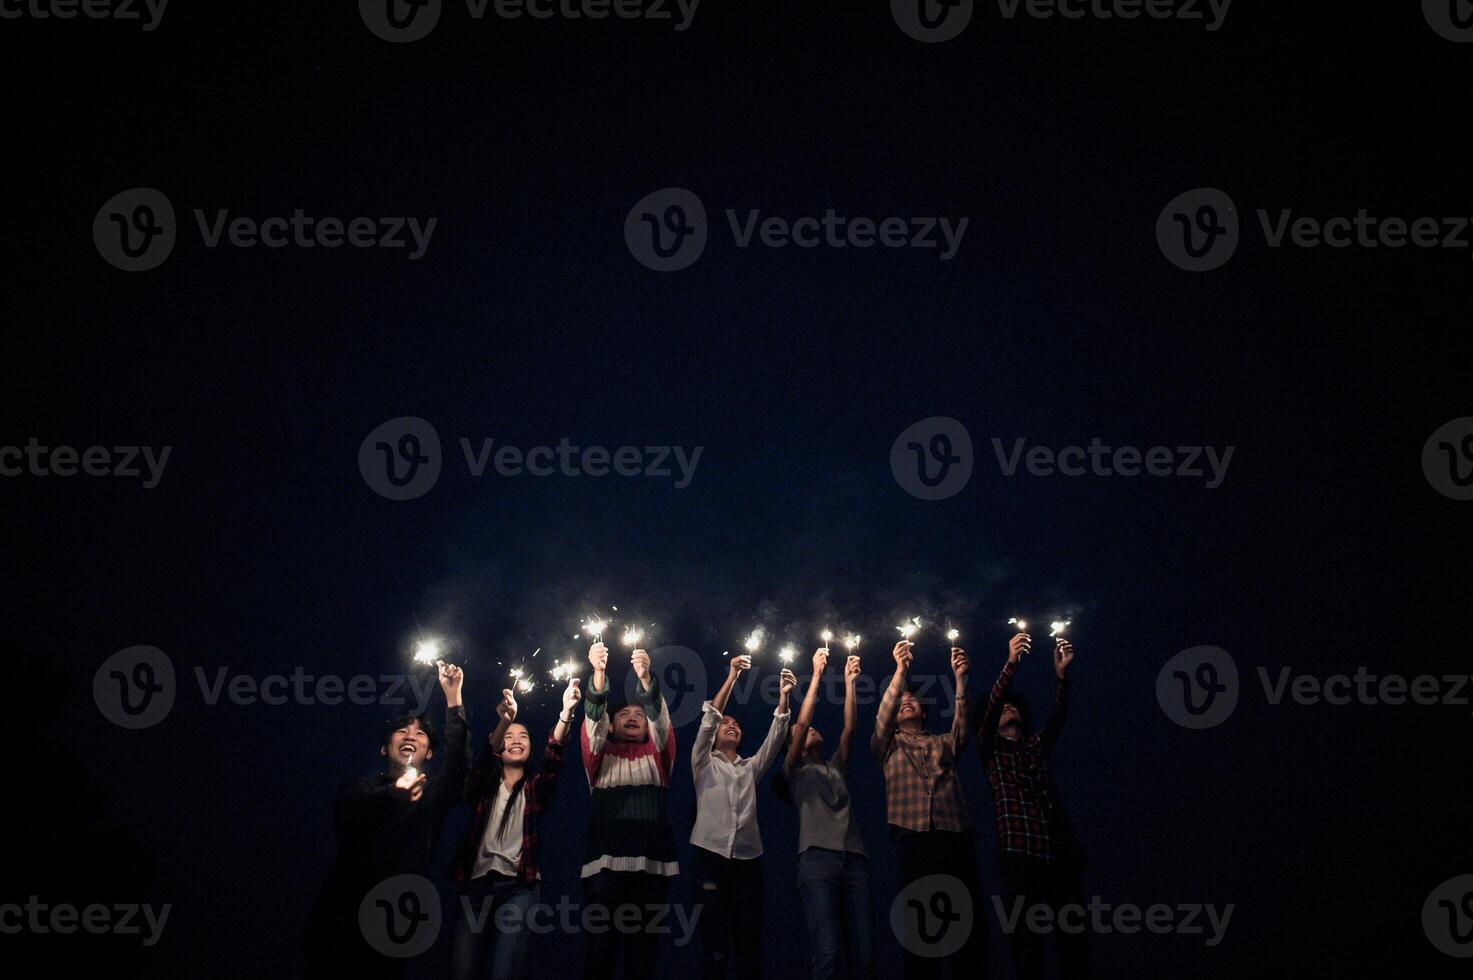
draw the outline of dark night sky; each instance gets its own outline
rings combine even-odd
[[[193,673],[394,673],[416,627],[453,637],[479,746],[508,656],[570,654],[578,616],[613,603],[659,621],[657,641],[698,650],[715,679],[750,626],[849,624],[865,633],[865,673],[883,682],[894,618],[913,609],[959,621],[980,695],[1004,662],[1008,615],[1075,613],[1076,702],[1053,768],[1093,858],[1084,886],[1114,902],[1236,903],[1226,940],[1116,935],[1093,941],[1100,976],[1343,976],[1450,970],[1422,933],[1421,905],[1434,885],[1473,870],[1465,813],[1467,707],[1269,706],[1255,669],[1416,674],[1468,670],[1461,630],[1470,513],[1428,487],[1419,456],[1434,428],[1468,413],[1469,249],[1270,249],[1252,213],[1470,215],[1465,155],[1471,48],[1438,38],[1415,5],[1234,4],[1219,31],[1171,21],[1007,20],[989,3],[958,40],[926,46],[904,36],[883,4],[705,2],[687,32],[648,22],[474,21],[454,2],[425,41],[392,46],[371,35],[350,4],[170,6],[156,32],[110,21],[0,21],[6,92],[6,407],[0,444],[173,446],[162,482],[24,477],[0,479],[5,639],[29,664],[21,685],[47,772],[12,791],[7,826],[45,841],[6,878],[83,903],[123,892],[175,908],[159,946],[104,946],[139,975],[295,976],[301,924],[331,857],[330,802],[339,779],[373,769],[381,707],[205,705]],[[189,213],[196,207],[262,217],[302,208],[313,214],[436,216],[429,251],[204,248]],[[961,252],[735,248],[724,209],[781,214],[969,216]],[[1226,480],[1002,477],[988,440],[1236,447]],[[514,444],[703,446],[692,485],[623,477],[469,477],[458,438]],[[159,269],[130,275],[103,262],[88,232],[100,204],[134,185],[164,190],[182,219],[179,245]],[[166,722],[138,733],[114,728],[91,703],[92,674],[110,653],[137,643],[162,648],[180,673],[181,694]],[[1226,267],[1194,276],[1165,261],[1153,230],[1164,203],[1198,185],[1227,189],[1242,210],[1243,242]],[[711,215],[711,243],[692,268],[662,276],[637,264],[623,243],[624,216],[643,195],[670,185],[695,190]],[[429,419],[446,445],[446,472],[427,496],[399,503],[374,495],[357,471],[358,445],[375,425],[405,414]],[[1203,733],[1177,727],[1156,704],[1155,677],[1168,657],[1198,643],[1230,650],[1246,682],[1234,717]],[[963,421],[977,448],[971,483],[942,502],[908,496],[889,472],[890,443],[912,422],[943,414]],[[763,789],[770,975],[801,976],[806,937],[794,889],[795,814]],[[575,895],[589,792],[573,761],[544,838],[544,896]],[[863,754],[851,779],[875,868],[882,968],[899,962],[886,922],[895,882],[878,767]],[[963,766],[985,885],[997,886],[986,779],[974,753]],[[105,837],[54,833],[77,822],[130,834],[150,866],[119,886]],[[689,836],[688,726],[671,797],[679,840]],[[538,972],[572,969],[579,944],[537,943]],[[1041,708],[1051,674],[1036,656],[1020,681]],[[550,696],[523,709],[539,741],[556,715]],[[675,976],[694,970],[696,947],[665,952]],[[89,947],[52,936],[34,945],[58,957]],[[752,750],[766,706],[741,706]],[[75,805],[56,787],[82,780],[94,795]],[[1009,962],[991,908],[995,968]],[[825,706],[817,721],[832,740],[840,712]],[[934,634],[916,669],[940,669]]]

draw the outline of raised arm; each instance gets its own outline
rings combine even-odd
[[[797,682],[796,676],[789,668],[783,668],[780,673],[779,703],[775,711],[766,738],[751,762],[753,769],[754,779],[761,779],[780,753],[791,715],[790,708],[790,695]]]
[[[1066,639],[1060,638],[1055,641],[1054,661],[1057,680],[1053,707],[1050,716],[1041,733],[1042,748],[1046,754],[1051,752],[1062,731],[1067,715],[1070,685],[1066,673],[1075,655],[1074,646]]]
[[[794,725],[784,766],[788,771],[797,768],[801,763],[803,749],[815,709],[820,685],[820,678],[828,660],[828,649],[820,648],[814,652],[812,663],[813,669],[811,679]]]
[[[464,674],[460,667],[441,662],[438,669],[441,687],[446,699],[446,719],[444,739],[444,763],[430,780],[424,791],[432,796],[432,804],[442,816],[466,795],[470,763],[470,734],[461,695]]]
[[[979,725],[978,743],[979,750],[985,753],[996,738],[997,725],[1005,695],[1010,688],[1016,673],[1021,656],[1027,653],[1031,647],[1031,637],[1025,633],[1019,633],[1010,640],[1008,656],[1004,666],[990,692]]]
[[[855,693],[856,683],[861,671],[860,658],[856,655],[851,655],[847,658],[844,670],[844,687],[845,691],[844,714],[844,722],[835,756],[838,766],[847,773],[851,750],[853,735],[857,725],[857,707]]]
[[[955,698],[953,722],[949,737],[953,758],[959,759],[969,737],[971,720],[968,708],[969,700],[966,688],[969,672],[969,661],[964,650],[958,647],[951,647],[951,663],[955,684]]]
[[[709,765],[716,733],[732,689],[739,675],[750,667],[751,658],[747,656],[737,656],[729,660],[727,677],[715,696],[703,705],[701,722],[691,749],[691,765],[693,778],[699,777],[700,773]]]
[[[580,679],[576,677],[570,677],[562,697],[562,705],[558,720],[552,734],[552,739],[561,745],[565,745],[570,735],[577,704],[581,699]]]
[[[875,732],[871,740],[871,750],[881,761],[888,755],[893,739],[896,715],[900,697],[904,689],[913,655],[911,641],[903,640],[896,644],[892,652],[896,665],[895,671],[890,682],[882,696],[877,715]]]
[[[642,649],[635,649],[631,656],[631,664],[639,683],[636,692],[636,696],[645,712],[648,723],[649,738],[663,756],[667,754],[671,757],[667,762],[673,762],[673,734],[668,713],[658,681],[651,671],[651,660],[648,652]]]
[[[581,738],[584,761],[590,784],[595,783],[610,725],[607,709],[608,685],[606,669],[608,653],[603,643],[595,643],[590,647],[589,662],[593,669],[590,687],[585,700],[584,723]]]

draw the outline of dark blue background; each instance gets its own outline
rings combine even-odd
[[[479,746],[508,654],[569,654],[578,616],[611,603],[660,621],[656,641],[695,648],[717,672],[751,625],[850,623],[866,632],[865,671],[882,680],[890,661],[880,637],[912,608],[957,617],[982,691],[1004,660],[1009,614],[1075,611],[1077,701],[1054,770],[1093,857],[1085,889],[1115,902],[1237,904],[1224,944],[1140,935],[1095,941],[1100,976],[1362,975],[1448,969],[1421,934],[1420,904],[1435,884],[1472,868],[1462,807],[1468,708],[1268,707],[1253,670],[1464,672],[1467,511],[1426,486],[1418,455],[1430,431],[1467,411],[1468,252],[1268,249],[1249,214],[1258,207],[1314,214],[1465,214],[1468,52],[1433,35],[1416,9],[1235,3],[1221,32],[1173,22],[1004,21],[988,6],[960,40],[924,47],[897,31],[884,4],[705,2],[688,33],[642,22],[472,22],[453,4],[430,39],[396,47],[370,36],[351,5],[170,7],[158,32],[90,22],[5,22],[8,330],[4,443],[172,445],[162,484],[55,478],[0,481],[9,583],[3,599],[26,772],[9,805],[19,889],[174,903],[162,944],[140,956],[127,943],[39,942],[50,956],[105,949],[119,973],[258,977],[298,972],[300,926],[333,850],[328,809],[339,779],[372,769],[381,708],[203,705],[192,672],[379,674],[403,669],[403,645],[418,627],[454,636]],[[103,200],[138,184],[163,189],[179,212],[438,216],[430,252],[203,249],[191,229],[161,269],[129,276],[101,262],[87,231]],[[970,216],[961,253],[734,249],[720,211]],[[1001,477],[987,440],[1237,447],[1226,481]],[[704,446],[692,486],[621,478],[468,478],[455,439],[537,444]],[[1224,269],[1194,277],[1164,261],[1152,231],[1163,203],[1197,185],[1224,187],[1245,212],[1244,244]],[[179,668],[185,691],[165,724],[136,734],[109,726],[90,703],[92,671],[117,648],[158,645]],[[373,495],[356,470],[357,445],[376,424],[403,414],[430,419],[447,445],[447,472],[427,497],[398,504]],[[630,258],[621,229],[633,202],[666,185],[691,187],[713,215],[712,244],[692,269],[658,276]],[[1168,656],[1203,642],[1235,655],[1247,690],[1232,720],[1206,733],[1177,728],[1156,706],[1154,678]],[[889,445],[906,425],[933,414],[959,418],[977,441],[977,470],[962,494],[930,504],[904,494],[889,472]],[[794,890],[795,813],[763,791],[771,975],[800,976],[807,940]],[[575,894],[588,791],[574,761],[544,839],[545,895]],[[851,783],[875,865],[883,968],[898,965],[885,921],[894,884],[877,766],[859,754]],[[963,769],[987,887],[997,885],[986,784],[975,756]],[[688,727],[671,796],[680,840],[689,839]],[[537,972],[573,970],[578,941],[536,942]],[[1021,681],[1041,708],[1050,675],[1039,657]],[[525,709],[539,739],[555,716],[551,701]],[[672,976],[693,971],[695,949],[666,952]],[[739,709],[754,747],[766,706]],[[825,706],[818,721],[832,740],[839,710]],[[918,659],[942,664],[936,636]]]

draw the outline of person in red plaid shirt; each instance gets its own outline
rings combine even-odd
[[[1070,641],[1057,636],[1053,656],[1056,679],[1053,712],[1041,732],[1031,732],[1024,703],[1009,691],[1022,658],[1031,648],[1031,636],[1021,632],[1010,641],[1008,658],[988,698],[979,730],[979,747],[994,797],[999,864],[1010,905],[1022,909],[1011,939],[1019,980],[1042,978],[1043,936],[1026,926],[1028,910],[1039,904],[1051,908],[1054,922],[1061,922],[1060,909],[1069,904],[1084,906],[1079,877],[1086,860],[1062,806],[1047,762],[1062,730],[1067,711],[1069,684],[1066,673],[1076,654]],[[1062,976],[1071,980],[1087,976],[1086,944],[1083,930],[1054,929]]]
[[[950,893],[962,889],[972,911],[971,921],[958,925],[943,913],[940,934],[934,933],[927,909],[943,907],[928,900],[939,896],[910,896],[906,901],[904,975],[907,979],[940,976],[940,959],[948,959],[954,980],[985,978],[988,972],[987,937],[973,826],[956,769],[969,736],[969,713],[966,687],[969,665],[964,649],[951,647],[950,663],[955,681],[955,707],[951,730],[943,735],[925,731],[926,708],[906,686],[913,655],[911,642],[903,640],[894,647],[895,672],[881,699],[871,748],[881,764],[886,782],[887,817],[897,854],[897,874],[901,891],[923,878],[944,876],[946,895],[938,897],[949,911],[962,897]],[[951,950],[949,957],[937,956],[937,947]]]
[[[528,727],[515,721],[517,706],[511,689],[504,690],[497,709],[499,721],[469,778],[466,792],[473,814],[452,864],[451,877],[460,887],[465,915],[456,916],[452,947],[452,973],[456,980],[513,980],[521,976],[529,937],[527,916],[540,894],[538,821],[552,801],[575,708],[581,696],[578,678],[571,678],[563,694],[560,716],[544,747],[540,770],[528,773],[532,744]]]

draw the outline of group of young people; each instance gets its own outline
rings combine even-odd
[[[661,930],[653,928],[680,868],[668,797],[677,757],[676,734],[647,651],[633,650],[634,696],[626,705],[611,705],[607,647],[596,642],[587,653],[592,672],[586,695],[576,677],[568,683],[559,716],[534,765],[534,741],[510,690],[503,692],[486,748],[472,767],[460,668],[441,663],[438,674],[446,699],[445,760],[433,774],[423,770],[437,748],[436,732],[424,714],[392,721],[380,746],[386,769],[375,777],[348,780],[335,803],[337,855],[307,930],[308,975],[399,976],[404,962],[380,955],[366,943],[359,926],[359,905],[372,887],[393,874],[429,875],[435,844],[451,807],[465,798],[472,815],[449,873],[474,916],[452,916],[451,962],[455,980],[508,980],[522,976],[531,937],[526,914],[540,899],[539,824],[549,811],[580,700],[583,704],[581,753],[590,789],[590,812],[581,873],[584,908],[621,927],[586,932],[582,948],[585,979],[655,977]],[[761,978],[764,890],[758,798],[764,775],[781,759],[773,787],[799,814],[797,882],[810,939],[809,975],[875,977],[870,862],[848,791],[860,658],[848,655],[841,667],[845,693],[843,725],[832,753],[812,721],[830,651],[822,647],[813,654],[813,673],[795,721],[789,703],[799,678],[786,667],[781,672],[778,703],[756,753],[742,756],[743,729],[725,707],[750,657],[733,657],[720,689],[705,704],[689,757],[696,798],[689,865],[705,978]],[[1048,765],[1067,713],[1073,645],[1061,636],[1053,642],[1054,702],[1047,723],[1036,732],[1011,685],[1033,638],[1019,632],[982,708],[973,708],[966,651],[950,649],[955,703],[948,732],[929,732],[926,707],[909,686],[913,644],[903,639],[893,649],[894,671],[880,701],[870,747],[884,774],[888,830],[895,850],[899,889],[938,874],[971,903],[973,925],[943,958],[902,939],[905,977],[938,976],[943,961],[957,980],[988,975],[985,906],[971,817],[958,773],[974,731],[994,800],[1000,878],[1009,902],[1053,909],[1082,901],[1079,881],[1086,858],[1061,803]],[[1019,978],[1042,977],[1042,936],[1020,926],[1010,937]],[[1088,963],[1082,934],[1055,933],[1062,976],[1085,977]]]

